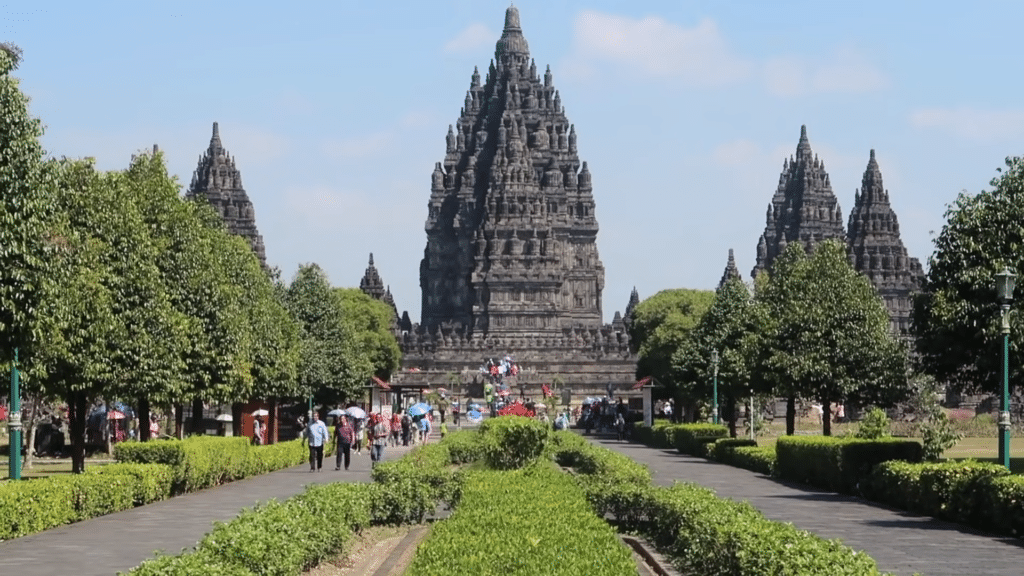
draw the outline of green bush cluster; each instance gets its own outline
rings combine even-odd
[[[714,442],[705,444],[710,459],[731,465],[736,448],[745,447],[757,447],[756,440],[741,438],[719,438]]]
[[[709,454],[709,444],[714,443],[717,439],[726,438],[729,434],[728,428],[722,425],[697,423],[699,424],[681,424],[667,428],[672,436],[673,446],[682,454],[705,457]]]
[[[837,540],[826,540],[788,524],[768,520],[756,509],[747,503],[720,499],[709,489],[687,484],[676,484],[672,488],[652,488],[647,504],[647,516],[651,519],[647,532],[652,541],[676,560],[680,567],[691,574],[771,574],[781,576],[799,576],[814,574],[859,576],[878,575],[879,571],[874,560],[862,552],[856,552]]]
[[[85,474],[69,476],[54,476],[30,481],[8,482],[0,484],[0,541],[30,534],[78,521],[131,508],[136,505],[170,497],[170,468],[163,465],[122,464],[110,466],[109,470],[98,469]]]
[[[193,436],[183,440],[171,439],[146,442],[132,442],[120,443],[115,446],[115,458],[120,462],[167,464],[173,471],[173,493],[186,493],[211,487],[250,476],[296,465],[304,461],[308,455],[308,451],[299,440],[263,446],[253,446],[246,437]],[[334,445],[329,445],[324,452],[330,453]]]
[[[497,470],[510,470],[524,467],[536,462],[544,452],[551,431],[548,425],[533,418],[521,416],[503,416],[483,421],[478,431],[483,437],[484,455],[488,465]]]
[[[677,484],[671,488],[653,487],[649,475],[638,474],[635,462],[618,454],[589,444],[587,450],[572,446],[555,456],[562,463],[573,463],[577,480],[598,515],[610,514],[626,527],[645,534],[673,559],[688,574],[772,574],[781,575],[832,574],[856,576],[879,574],[876,563],[865,554],[856,552],[836,541],[828,541],[787,524],[770,521],[750,505],[718,498],[711,490],[693,485]],[[743,445],[741,441],[723,439],[718,441],[735,453],[772,450]]]
[[[918,463],[922,457],[922,445],[915,441],[886,438],[871,440],[814,436],[788,436],[779,439],[776,445],[776,474],[784,479],[809,484],[842,493],[854,494],[858,492],[858,485],[869,476],[876,465],[891,460],[901,460]]]
[[[290,576],[299,574],[342,550],[354,532],[367,526],[371,523],[372,490],[369,484],[334,483],[309,487],[307,491],[284,502],[273,501],[244,511],[230,523],[219,523],[198,545],[194,551],[175,556],[161,556],[144,562],[128,573],[137,576],[215,574],[227,576],[259,575]]]
[[[968,460],[931,463],[886,462],[877,466],[866,484],[867,497],[913,511],[1003,533],[1020,536],[1024,533],[1024,503],[1020,500],[1024,493],[1024,477],[1010,475],[1006,468],[996,464]]]
[[[724,459],[718,459],[727,464],[767,475],[774,475],[775,471],[776,451],[774,447],[748,446],[745,447],[742,446],[734,448],[724,455]]]
[[[418,446],[400,459],[382,462],[373,469],[371,476],[376,483],[395,493],[395,498],[409,496],[413,499],[409,503],[381,501],[379,514],[386,515],[389,523],[400,523],[422,518],[426,513],[434,510],[438,502],[445,502],[451,509],[458,504],[464,479],[462,470],[452,467],[452,457],[447,436],[443,442]]]
[[[485,448],[482,435],[478,431],[470,430],[463,430],[461,431],[451,432],[444,438],[443,443],[447,446],[452,464],[463,464],[477,461],[483,459],[485,452]]]
[[[539,574],[562,576],[619,576],[636,572],[636,566],[628,549],[619,541],[613,528],[595,515],[570,477],[555,470],[548,463],[540,462],[532,466],[512,471],[477,470],[468,474],[462,502],[450,518],[436,525],[418,549],[408,574],[466,576],[484,574],[506,574],[512,576],[533,576]],[[496,507],[496,497],[500,498],[500,506]]]

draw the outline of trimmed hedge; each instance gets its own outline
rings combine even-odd
[[[651,486],[649,474],[644,482],[636,472],[638,465],[626,457],[588,443],[588,449],[572,447],[555,455],[561,464],[573,463],[577,479],[598,515],[611,514],[628,528],[640,531],[653,541],[688,574],[770,574],[782,576],[800,576],[823,574],[851,576],[879,575],[879,571],[873,559],[834,540],[826,540],[788,524],[770,521],[751,505],[718,498],[711,490],[693,485],[677,484],[670,488]],[[759,449],[754,447],[735,447],[735,451]]]
[[[996,530],[1014,535],[1014,525],[1024,525],[1024,505],[1013,501],[1024,491],[1014,490],[1015,486],[1024,487],[1019,477],[1011,477],[1009,471],[997,464],[968,460],[916,464],[896,461],[883,463],[876,467],[866,484],[868,497],[898,507],[933,516],[976,526],[987,530],[992,529],[993,518],[999,518]],[[1007,487],[1010,499],[1000,496]],[[1018,478],[1004,483],[996,483],[1004,478]]]
[[[698,423],[696,424],[682,424],[671,427],[673,432],[672,445],[682,454],[705,457],[708,455],[708,444],[712,443],[721,438],[726,438],[729,433],[728,427],[722,425]]]
[[[570,477],[555,470],[546,462],[512,471],[479,470],[469,474],[462,503],[451,517],[435,525],[428,537],[420,543],[407,574],[466,576],[484,574],[580,576],[618,576],[637,573],[630,551],[618,539],[613,528],[595,515]],[[495,505],[496,495],[500,495],[499,507]]]
[[[731,463],[732,458],[736,448],[743,447],[756,447],[758,443],[754,440],[741,438],[718,438],[713,442],[705,445],[708,453],[708,457],[714,460],[724,463]]]
[[[776,474],[784,479],[813,485],[842,493],[856,494],[860,483],[867,479],[876,465],[886,461],[899,460],[918,462],[922,459],[922,447],[919,442],[889,438],[871,440],[815,436],[811,437],[789,436],[780,438],[776,444]]]
[[[485,447],[482,436],[478,431],[470,430],[464,430],[448,433],[442,441],[447,447],[450,457],[451,464],[463,464],[477,461],[483,458],[485,453]]]
[[[774,472],[776,463],[776,451],[774,447],[747,446],[742,446],[731,449],[723,462],[727,464],[771,476]]]
[[[525,467],[537,461],[544,451],[551,431],[548,425],[534,418],[522,416],[501,416],[486,420],[479,426],[479,433],[483,438],[485,460],[491,467],[500,470],[507,470]]]
[[[427,497],[415,492],[414,496],[420,504],[414,505],[403,513],[419,517],[417,506],[425,501],[419,498],[428,498],[434,503],[429,506],[431,512],[439,501],[445,502],[449,508],[454,508],[459,502],[464,473],[459,469],[451,467],[452,459],[447,437],[439,443],[420,445],[401,458],[379,463],[371,472],[372,479],[378,484],[395,487],[395,491],[405,494],[414,494],[402,482],[408,482],[425,489]],[[387,509],[389,518],[396,518],[396,507],[404,506],[397,503],[393,506],[384,504]]]
[[[170,497],[170,468],[163,465],[120,464],[100,467],[81,475],[55,476],[40,479],[0,483],[0,541],[38,532],[66,524],[132,508],[134,506]]]
[[[300,464],[308,458],[308,449],[298,440],[264,446],[252,446],[248,438],[239,437],[193,436],[183,440],[171,439],[143,442],[130,442],[120,443],[115,446],[114,456],[120,462],[168,464],[173,470],[173,491],[177,494],[191,492],[219,485],[228,482]],[[326,446],[325,455],[333,452],[333,443]]]

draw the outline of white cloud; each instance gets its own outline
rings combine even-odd
[[[798,96],[813,93],[862,93],[880,90],[888,87],[888,81],[884,74],[867,60],[864,56],[849,48],[843,48],[824,58],[814,59],[799,57],[778,57],[769,59],[764,66],[765,81],[769,92],[777,96],[787,97]]]
[[[323,146],[323,150],[326,155],[333,158],[343,160],[375,156],[387,150],[389,145],[395,140],[395,132],[388,130],[351,138],[337,139],[328,139]]]
[[[470,52],[493,41],[501,35],[493,32],[485,25],[481,23],[475,23],[470,25],[445,44],[444,49],[444,53],[459,53]]]
[[[748,63],[732,54],[713,19],[704,19],[694,28],[686,28],[657,17],[648,16],[639,20],[587,10],[580,13],[576,18],[574,55],[570,57],[574,65],[584,66],[591,71],[596,63],[604,61],[626,66],[649,76],[665,78],[678,78],[695,85],[712,86],[730,83],[746,77],[750,69]]]
[[[1024,132],[1024,109],[987,110],[965,107],[952,109],[935,108],[915,110],[910,117],[911,124],[919,128],[933,128],[945,131],[957,136],[982,141],[1017,136]]]

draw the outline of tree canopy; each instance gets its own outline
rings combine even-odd
[[[923,290],[915,300],[912,330],[915,335],[922,368],[927,374],[960,390],[994,392],[1001,390],[1002,380],[1001,322],[1000,303],[996,292],[995,275],[1005,267],[1019,276],[1024,268],[1024,158],[1006,158],[1006,167],[990,183],[992,189],[975,194],[961,193],[945,212],[946,223],[935,240],[935,251],[930,260]],[[1024,354],[1024,331],[1019,329],[1019,305],[1015,300],[1011,310],[1010,382],[1019,381]]]

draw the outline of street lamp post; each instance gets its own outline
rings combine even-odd
[[[9,480],[21,480],[21,463],[22,429],[19,384],[18,359],[18,351],[16,348],[11,377],[11,391],[9,421]]]
[[[1009,395],[1009,335],[1010,331],[1009,318],[1010,303],[1012,302],[1016,275],[1006,268],[996,276],[997,293],[1000,300],[1003,342],[1003,386],[998,425],[999,429],[999,437],[998,446],[1000,463],[1009,469],[1010,463],[1009,451],[1011,422],[1009,408],[1010,404]]]
[[[713,424],[719,424],[719,414],[718,395],[717,378],[718,372],[719,354],[717,349],[712,350],[711,358],[713,369]]]

